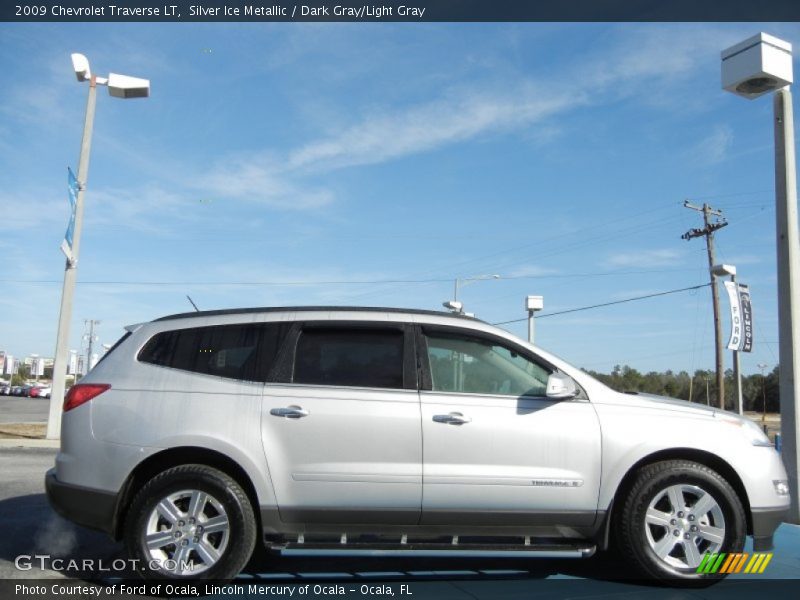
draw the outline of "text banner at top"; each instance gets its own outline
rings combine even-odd
[[[160,0],[120,0],[113,2],[77,0],[21,1],[0,2],[0,21],[39,22],[155,22],[162,21],[280,22],[296,21],[385,22],[525,22],[548,21],[571,22],[709,22],[800,21],[800,0],[723,1],[717,0],[560,0],[408,0],[401,2],[372,3],[322,0],[303,3],[277,2],[271,4],[237,0]]]

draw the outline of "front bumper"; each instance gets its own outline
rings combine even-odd
[[[117,494],[109,492],[72,485],[61,482],[56,478],[56,470],[54,468],[47,471],[45,478],[45,488],[49,503],[56,512],[63,517],[78,524],[114,535],[117,500]]]
[[[773,536],[775,531],[781,524],[788,513],[788,507],[783,508],[757,509],[751,509],[752,521],[753,550],[758,552],[763,551],[772,550],[774,546],[773,541]]]

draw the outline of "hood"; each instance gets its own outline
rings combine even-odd
[[[641,392],[626,392],[621,394],[622,396],[630,399],[634,398],[642,401],[648,405],[661,405],[665,408],[674,407],[677,409],[682,409],[705,414],[708,416],[713,416],[718,413],[727,413],[717,408],[674,398],[652,394]]]

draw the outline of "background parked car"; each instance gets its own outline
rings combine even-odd
[[[32,397],[50,398],[51,392],[52,390],[50,386],[42,385],[37,386],[32,386],[29,391],[29,396]]]
[[[3,384],[1,385],[0,386],[0,395],[10,395],[11,390],[11,386],[7,384]]]

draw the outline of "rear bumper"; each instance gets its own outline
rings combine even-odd
[[[788,507],[776,509],[751,509],[752,519],[753,549],[758,552],[765,551],[773,549],[773,536],[775,531],[780,525],[788,513]]]
[[[105,532],[113,536],[115,529],[115,520],[117,500],[117,494],[68,484],[58,481],[55,470],[50,468],[45,477],[45,487],[48,500],[53,509],[61,516],[80,525]]]

